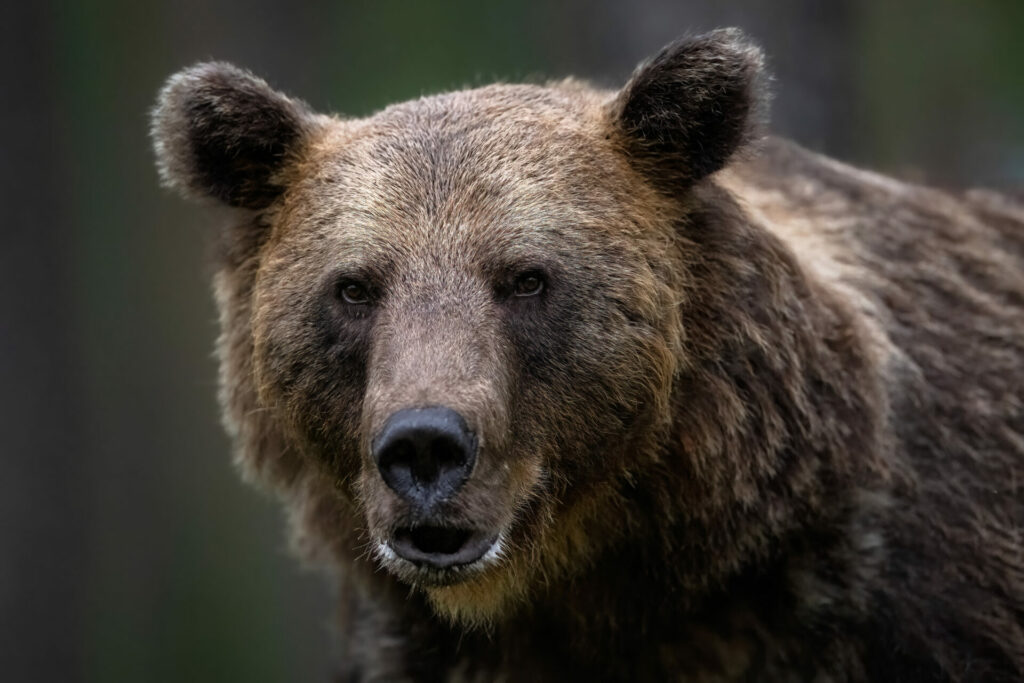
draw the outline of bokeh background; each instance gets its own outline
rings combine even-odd
[[[214,313],[208,290],[207,247],[214,217],[158,189],[147,132],[147,112],[163,79],[186,64],[209,58],[233,60],[320,109],[360,116],[399,99],[500,79],[532,80],[576,74],[610,86],[622,83],[635,63],[682,33],[728,25],[740,25],[766,47],[775,76],[774,129],[814,149],[899,176],[941,185],[1024,186],[1024,2],[877,0],[694,2],[660,0],[395,2],[224,0],[35,2],[10,0],[0,8],[1,51],[0,254],[0,678],[6,681],[326,681],[330,670],[330,586],[288,558],[281,516],[272,500],[242,485],[231,467],[215,404]]]

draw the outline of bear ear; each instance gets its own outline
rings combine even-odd
[[[767,102],[762,52],[737,29],[721,29],[703,35],[674,42],[648,61],[640,65],[611,105],[614,124],[624,139],[628,155],[658,186],[674,191],[679,185],[692,183],[723,167],[734,153],[757,134]]]
[[[152,115],[151,133],[162,183],[191,198],[213,198],[236,207],[259,210],[270,205],[283,191],[281,172],[294,155],[315,124],[316,116],[302,103],[273,90],[261,79],[246,71],[225,63],[203,63],[181,71],[170,78],[160,93]]]

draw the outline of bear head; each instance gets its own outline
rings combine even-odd
[[[392,106],[362,120],[320,115],[247,72],[223,63],[203,63],[171,77],[154,109],[152,131],[162,181],[188,197],[214,200],[235,210],[223,233],[215,287],[223,326],[218,348],[225,419],[245,475],[278,491],[288,501],[300,547],[345,565],[378,563],[403,582],[423,588],[441,613],[468,620],[489,618],[539,586],[584,567],[603,547],[644,531],[631,511],[630,487],[665,470],[665,444],[679,406],[679,379],[702,344],[699,331],[687,331],[686,305],[702,296],[685,227],[702,208],[709,178],[754,136],[764,103],[762,54],[733,29],[673,43],[638,69],[621,91],[602,91],[571,80],[543,85],[496,85],[428,97]]]

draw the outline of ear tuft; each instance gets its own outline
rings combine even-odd
[[[628,153],[659,186],[674,192],[682,184],[690,184],[722,168],[733,154],[756,135],[767,103],[763,53],[737,29],[721,29],[696,37],[679,40],[667,46],[649,61],[639,66],[612,105],[615,124],[624,137]]]
[[[225,63],[210,62],[196,65],[172,76],[161,91],[152,114],[151,133],[162,183],[191,198],[213,198],[236,207],[260,209],[270,205],[284,189],[279,177],[283,168],[293,156],[312,127],[315,117],[305,105],[272,89],[261,79],[246,71]]]

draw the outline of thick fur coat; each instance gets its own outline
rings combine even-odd
[[[740,33],[728,29],[675,43],[640,67],[620,92],[606,92],[572,80],[546,85],[497,85],[422,98],[355,120],[320,115],[230,64],[200,64],[170,78],[154,111],[153,134],[162,181],[190,197],[214,199],[237,209],[222,233],[215,287],[223,329],[218,343],[224,413],[242,473],[282,497],[300,553],[331,568],[340,586],[341,680],[1009,681],[1024,678],[1024,207],[994,192],[943,193],[851,168],[759,133],[765,105],[761,54]],[[432,508],[419,507],[384,477],[378,437],[399,411],[434,406],[456,412],[472,436],[471,471]],[[466,562],[420,562],[401,549],[410,544],[444,558],[476,542],[482,550]]]

